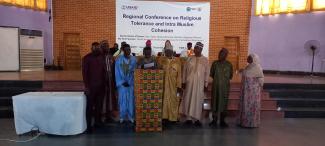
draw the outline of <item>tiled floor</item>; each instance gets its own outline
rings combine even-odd
[[[256,129],[244,129],[236,127],[234,122],[231,122],[231,127],[227,129],[212,129],[206,126],[202,128],[191,128],[180,126],[175,126],[167,128],[161,133],[135,133],[129,128],[125,127],[121,127],[115,124],[108,125],[105,127],[99,130],[94,134],[90,135],[83,134],[75,136],[71,136],[65,137],[44,135],[31,142],[25,143],[17,143],[2,141],[0,141],[0,146],[120,146],[196,146],[275,146],[324,146],[325,144],[324,136],[325,126],[325,119],[263,119],[260,128]],[[2,120],[0,122],[0,139],[4,138],[17,139],[22,140],[22,139],[31,138],[27,136],[16,136],[14,131],[13,120]]]

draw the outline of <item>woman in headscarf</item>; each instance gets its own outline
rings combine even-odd
[[[259,58],[256,54],[252,54],[248,56],[247,61],[249,63],[246,67],[242,73],[242,86],[240,99],[239,110],[239,126],[244,127],[249,127],[251,128],[258,127],[260,123],[260,117],[261,99],[264,81],[264,78],[263,71],[259,63]]]

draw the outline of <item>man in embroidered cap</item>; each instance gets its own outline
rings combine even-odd
[[[134,123],[135,117],[134,113],[135,111],[135,107],[134,109],[135,104],[134,99],[134,72],[136,68],[136,58],[133,56],[131,56],[131,49],[129,44],[124,44],[122,49],[124,53],[117,58],[115,65],[115,76],[116,84],[118,91],[118,99],[120,114],[120,123],[124,123],[123,122],[128,119],[130,122]]]
[[[200,127],[203,125],[200,121],[202,117],[202,107],[205,96],[205,91],[207,91],[208,82],[209,74],[208,59],[202,55],[203,45],[201,42],[197,42],[194,48],[194,51],[195,55],[190,57],[187,61],[184,67],[183,76],[182,75],[183,88],[185,88],[184,97],[183,102],[182,100],[181,106],[180,113],[184,114],[187,118],[186,124],[192,124],[194,120],[194,122],[195,126]]]

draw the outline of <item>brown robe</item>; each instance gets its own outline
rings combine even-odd
[[[106,76],[105,71],[105,61],[103,56],[99,54],[98,55],[94,53],[89,53],[83,58],[82,63],[82,71],[83,79],[85,86],[85,94],[87,97],[87,105],[86,109],[87,125],[89,127],[91,127],[91,120],[93,116],[95,119],[95,123],[99,123],[103,121],[101,121],[101,117],[103,106],[103,102],[105,94],[105,80]]]

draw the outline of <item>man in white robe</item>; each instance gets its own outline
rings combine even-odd
[[[190,57],[186,63],[184,67],[183,76],[183,88],[185,88],[184,96],[181,105],[180,113],[185,115],[187,119],[186,124],[192,124],[194,120],[194,125],[199,127],[203,125],[200,121],[202,117],[202,109],[203,103],[205,96],[205,91],[207,91],[209,75],[209,66],[208,59],[202,55],[203,44],[201,42],[197,42],[194,48],[194,51],[195,55]]]

